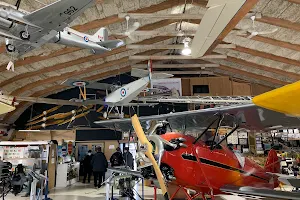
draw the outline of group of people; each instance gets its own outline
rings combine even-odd
[[[96,147],[96,153],[93,155],[91,150],[89,150],[87,155],[86,156],[83,161],[84,172],[84,176],[83,183],[87,182],[86,181],[86,178],[88,178],[88,183],[90,183],[90,179],[93,172],[94,180],[94,186],[100,188],[103,184],[105,180],[105,173],[107,172],[108,164],[106,157],[102,151],[101,152],[101,147]],[[129,151],[129,148],[127,147],[124,148],[124,153],[122,153],[120,148],[118,146],[115,153],[110,157],[110,161],[111,167],[122,166],[127,166],[133,169],[134,163],[133,165],[134,160],[132,155]]]

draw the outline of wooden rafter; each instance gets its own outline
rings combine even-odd
[[[300,4],[300,0],[287,0],[292,3]]]
[[[300,23],[296,22],[292,22],[288,20],[282,19],[271,17],[264,16],[261,18],[257,18],[256,20],[260,22],[265,23],[276,26],[289,29],[297,31],[300,31]]]
[[[220,55],[206,55],[202,57],[198,58],[194,58],[190,56],[175,55],[171,55],[153,56],[140,56],[134,55],[136,56],[130,56],[129,59],[132,60],[165,60],[190,60],[207,59],[226,59],[227,57],[228,56],[224,55],[218,54]]]
[[[222,65],[217,69],[219,69],[230,72],[238,74],[249,77],[259,80],[265,81],[271,83],[279,85],[284,85],[289,84],[289,82],[285,82],[277,79],[275,79],[268,77],[260,75],[253,73],[238,69],[223,65]]]
[[[285,63],[290,65],[294,65],[298,67],[300,67],[300,63],[299,61],[290,59],[285,57],[279,56],[272,54],[261,51],[251,49],[239,46],[232,50],[237,51],[252,55],[252,56],[256,56],[271,60],[273,60],[279,62]]]
[[[131,45],[127,45],[126,48],[131,49],[171,49],[169,50],[176,49],[184,49],[184,45],[183,44],[179,45],[138,45],[132,44],[134,45],[129,44]],[[218,49],[232,49],[236,47],[236,45],[232,44],[220,44],[215,48]]]
[[[152,67],[154,68],[152,69],[178,69],[195,68],[207,68],[218,67],[221,65],[217,64],[206,63],[202,64],[158,64],[154,63]],[[132,66],[134,68],[143,68],[141,69],[147,68],[147,65],[143,64],[137,64]]]
[[[292,43],[279,40],[277,40],[275,39],[262,36],[258,36],[260,35],[256,36],[255,36],[251,38],[253,40],[269,44],[280,47],[285,48],[296,51],[298,51],[299,53],[300,49],[300,45],[296,44],[292,44]],[[245,37],[246,37],[250,35],[249,33],[247,36],[242,36]]]
[[[231,62],[245,66],[251,68],[262,70],[268,72],[274,73],[288,78],[296,80],[300,80],[300,75],[295,73],[289,72],[279,69],[274,68],[267,66],[262,65],[251,62],[250,62],[240,59],[228,56],[226,60]]]
[[[83,70],[77,71],[68,72],[60,75],[51,77],[34,82],[28,84],[12,92],[11,95],[16,96],[18,96],[27,91],[40,86],[43,85],[50,84],[59,81],[61,81],[78,76],[99,70],[102,70],[111,67],[115,66],[120,65],[129,61],[129,57],[128,56],[117,60],[115,60],[108,62],[102,63],[102,64],[89,67]],[[160,52],[163,50],[151,50],[150,51],[142,52],[146,54],[151,54]]]

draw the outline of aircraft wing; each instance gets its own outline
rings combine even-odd
[[[247,0],[209,0],[207,5],[208,9],[202,19],[191,45],[192,53],[192,57],[196,58],[201,57],[205,54],[210,47],[222,32],[230,21],[236,14],[246,1]]]
[[[23,101],[37,103],[41,103],[57,105],[63,105],[78,106],[82,106],[82,103],[65,100],[53,99],[48,98],[32,97],[15,97],[16,101]]]
[[[59,0],[38,10],[37,10],[26,16],[24,18],[31,23],[48,30],[54,30],[58,32],[63,30],[66,27],[75,19],[79,16],[89,7],[96,1],[94,0]]]
[[[263,130],[271,127],[280,125],[283,127],[299,127],[300,119],[296,117],[291,117],[284,114],[265,109],[254,105],[255,104],[249,104],[247,105],[238,105],[205,109],[189,111],[174,113],[141,117],[139,118],[143,128],[146,130],[149,125],[151,121],[158,120],[168,120],[173,130],[182,131],[194,132],[198,133],[207,127],[215,118],[216,113],[224,113],[224,119],[222,122],[221,126],[231,126],[233,127],[236,122],[240,123],[242,125],[239,127],[254,130]],[[110,128],[116,128],[122,131],[128,131],[132,127],[130,119],[116,119],[118,120],[97,121],[96,124]]]
[[[298,192],[294,192],[278,191],[269,189],[265,189],[252,187],[240,187],[227,185],[221,188],[220,189],[220,190],[226,193],[227,193],[235,195],[241,195],[246,198],[247,198],[247,196],[251,198],[256,197],[258,198],[265,197],[269,199],[272,199],[276,200],[281,199],[286,199],[290,200],[291,199],[296,200],[300,200],[300,193]]]
[[[206,104],[220,104],[224,105],[241,104],[251,104],[252,102],[252,97],[244,96],[235,96],[237,97],[232,96],[228,97],[210,96],[178,96],[180,97],[172,96],[167,96],[158,95],[154,96],[139,97],[137,101],[147,102],[168,103],[185,103]]]

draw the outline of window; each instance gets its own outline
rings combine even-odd
[[[196,93],[205,93],[205,94],[209,93],[209,86],[207,85],[193,85],[193,91],[194,95]]]

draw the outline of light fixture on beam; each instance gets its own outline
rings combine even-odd
[[[189,37],[185,38],[183,41],[184,45],[184,48],[181,53],[183,53],[181,54],[187,56],[191,55],[192,52],[190,47],[189,44],[191,42],[191,38],[187,38]]]

